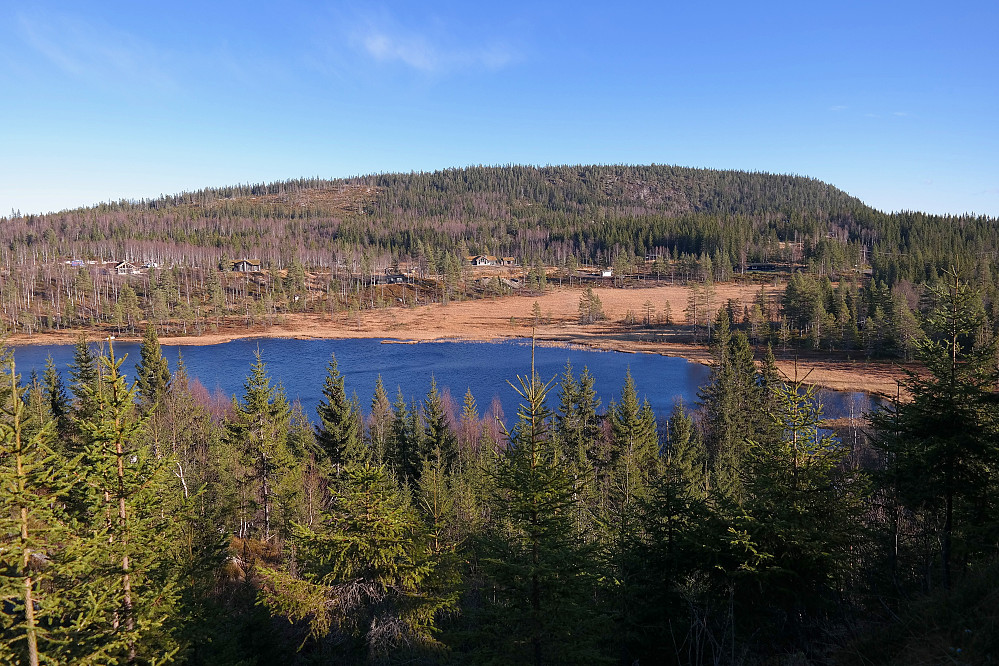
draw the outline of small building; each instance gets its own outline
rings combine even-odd
[[[398,264],[385,269],[385,276],[384,280],[386,284],[399,284],[404,283],[406,279],[404,274],[400,270]]]
[[[129,275],[134,274],[138,271],[135,265],[127,261],[123,261],[115,264],[114,269],[115,273],[119,275]]]
[[[500,264],[504,266],[513,266],[517,265],[515,257],[511,257],[501,257]]]
[[[379,274],[373,275],[371,281],[374,285],[397,284],[405,283],[406,279],[405,275],[398,273],[385,273],[384,275]]]
[[[232,263],[232,272],[260,272],[261,267],[259,262],[246,259],[242,259]]]
[[[472,258],[470,263],[474,266],[493,266],[497,265],[498,261],[497,257],[490,255],[477,255]]]
[[[609,268],[606,268],[601,270],[601,277],[605,278],[609,278],[613,277],[613,269]]]

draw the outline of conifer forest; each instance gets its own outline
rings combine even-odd
[[[135,377],[126,377],[113,345],[80,336],[68,372],[20,373],[11,347],[0,351],[0,664],[795,664],[994,663],[999,657],[999,338],[999,227],[994,219],[877,212],[829,185],[808,178],[666,167],[481,168],[244,186],[2,220],[0,316],[9,333],[84,328],[144,336]],[[518,414],[502,423],[468,393],[458,405],[434,384],[426,395],[403,395],[385,375],[371,395],[358,400],[331,356],[316,413],[306,414],[269,375],[266,357],[248,361],[242,393],[221,401],[179,366],[169,370],[158,336],[265,321],[287,311],[325,313],[381,306],[375,276],[407,273],[394,305],[480,297],[511,286],[469,280],[462,260],[473,255],[515,258],[536,291],[586,265],[612,266],[620,287],[663,279],[691,285],[687,325],[710,341],[711,373],[696,402],[657,416],[629,374],[616,401],[601,405],[589,370],[567,366],[554,378],[516,367],[507,379],[521,397]],[[910,370],[897,395],[851,432],[828,429],[813,386],[778,371],[772,349],[779,344],[905,360]],[[705,311],[697,297],[715,283],[760,274],[787,279],[782,298]],[[580,301],[581,324],[601,318],[592,289]],[[148,267],[143,274],[118,275],[101,268],[107,260]],[[259,272],[231,271],[240,258],[260,262]]]
[[[990,336],[999,318],[999,224],[984,216],[937,216],[914,212],[883,214],[830,185],[806,177],[657,166],[478,167],[429,173],[385,174],[332,181],[309,179],[212,189],[140,201],[122,201],[44,215],[12,214],[1,220],[6,240],[0,247],[0,330],[21,334],[91,328],[99,335],[141,335],[144,322],[153,322],[161,335],[196,335],[225,328],[270,326],[297,312],[347,321],[365,309],[487,297],[546,288],[549,281],[572,285],[584,268],[612,267],[615,286],[668,282],[691,287],[687,311],[674,313],[673,321],[693,328],[693,338],[703,340],[713,321],[713,311],[699,306],[711,284],[735,280],[785,280],[787,291],[778,303],[763,300],[730,313],[734,322],[751,324],[754,345],[766,339],[811,349],[840,350],[873,358],[913,358],[928,288],[941,285],[952,266],[980,293],[986,320],[978,335]],[[467,258],[477,255],[505,257],[522,269],[521,279],[481,278],[470,273]]]

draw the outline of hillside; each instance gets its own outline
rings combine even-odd
[[[610,262],[621,252],[641,257],[661,247],[680,253],[748,252],[750,260],[764,261],[775,252],[776,242],[835,232],[841,238],[862,239],[877,214],[859,201],[824,183],[803,177],[658,166],[636,167],[482,167],[421,174],[389,174],[342,180],[294,180],[270,184],[209,189],[146,201],[106,204],[54,214],[3,220],[12,240],[10,252],[40,250],[62,254],[196,263],[214,257],[250,255],[281,268],[296,253],[305,264],[329,265],[332,256],[358,250],[369,252],[376,261],[416,258],[429,250],[453,250],[557,259],[572,254],[582,261]]]
[[[328,268],[338,264],[358,268],[362,258],[375,268],[387,266],[394,260],[442,262],[444,255],[487,254],[516,256],[522,261],[560,265],[570,257],[581,263],[612,264],[615,260],[656,255],[710,257],[720,274],[748,263],[782,260],[811,261],[827,271],[870,263],[877,278],[925,280],[927,265],[940,269],[963,258],[974,264],[999,246],[994,219],[879,213],[833,186],[801,176],[654,166],[479,167],[424,173],[374,175],[340,180],[302,179],[267,184],[213,188],[137,202],[112,203],[40,216],[20,216],[1,220],[10,242],[0,252],[6,265],[63,257],[98,258],[204,266],[243,256],[259,259],[265,267],[284,268],[296,259],[308,267]]]
[[[200,190],[143,201],[110,203],[45,215],[0,219],[6,240],[0,250],[0,329],[26,334],[89,327],[135,333],[140,321],[160,322],[162,334],[191,334],[235,326],[270,325],[286,314],[353,312],[392,304],[413,305],[544,290],[546,280],[598,279],[597,267],[612,268],[614,286],[652,280],[684,285],[727,281],[763,270],[762,281],[797,270],[852,285],[836,298],[830,285],[822,286],[823,312],[780,313],[776,303],[758,303],[777,333],[794,318],[798,335],[831,327],[823,318],[833,315],[837,326],[864,332],[868,317],[901,331],[903,302],[915,309],[924,285],[955,265],[983,291],[983,303],[995,322],[999,226],[993,218],[880,213],[831,185],[801,176],[653,166],[476,167],[427,173],[384,174],[337,180],[308,179]],[[469,256],[510,257],[503,270],[470,269]],[[709,298],[691,321],[699,326],[719,306]],[[835,344],[851,349],[860,345],[858,334]],[[867,353],[883,346],[878,335]]]

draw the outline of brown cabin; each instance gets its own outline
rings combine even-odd
[[[261,269],[260,263],[245,259],[241,259],[232,263],[232,272],[259,272]]]

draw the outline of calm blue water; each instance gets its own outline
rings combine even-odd
[[[209,391],[240,396],[255,353],[259,351],[273,381],[282,383],[290,400],[300,400],[306,414],[313,419],[330,357],[334,352],[349,395],[355,392],[367,413],[377,376],[381,376],[392,401],[399,386],[407,399],[424,399],[433,376],[441,389],[448,388],[459,408],[466,390],[470,389],[482,414],[497,396],[509,423],[514,419],[520,398],[507,382],[516,382],[516,375],[526,376],[530,373],[531,349],[529,341],[509,341],[496,343],[436,342],[413,344],[384,344],[377,340],[317,340],[259,339],[204,346],[162,346],[163,353],[174,371],[181,353],[190,375],[199,379]],[[595,387],[605,408],[612,398],[618,399],[629,368],[641,398],[647,398],[658,415],[668,415],[676,398],[691,406],[697,400],[696,393],[708,377],[708,367],[684,359],[657,355],[546,347],[536,348],[536,369],[545,382],[562,374],[567,361],[572,364],[577,379],[585,365],[596,380]],[[68,365],[73,359],[72,345],[27,345],[15,349],[16,368],[25,380],[33,368],[42,375],[47,355],[51,354],[67,385],[69,381]],[[850,415],[851,409],[858,415],[872,403],[867,394],[824,392],[825,416]],[[128,355],[123,367],[131,379],[139,359],[139,344],[118,342],[115,346],[116,356]],[[557,405],[557,386],[552,387],[551,406]]]

